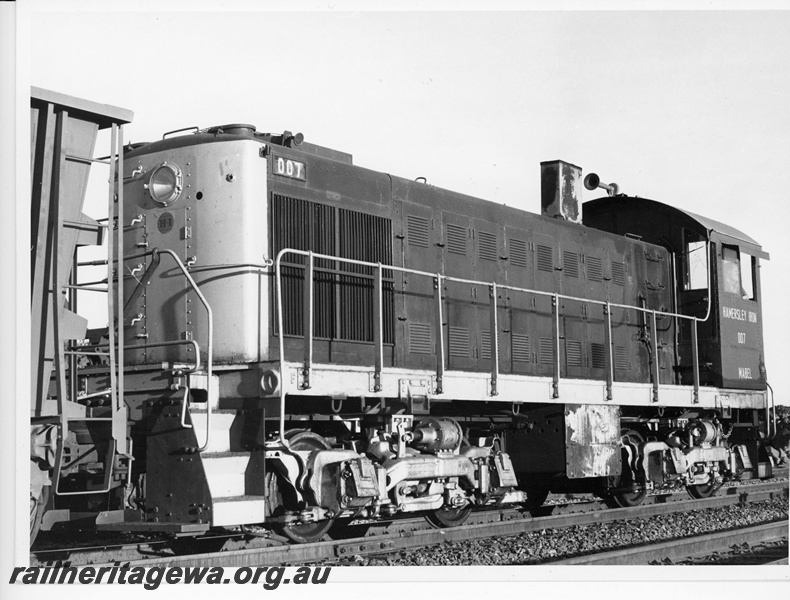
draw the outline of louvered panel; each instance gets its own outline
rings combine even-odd
[[[410,323],[408,329],[409,352],[416,354],[432,354],[433,350],[433,345],[430,325],[415,323]]]
[[[530,345],[530,340],[529,336],[520,334],[512,334],[512,357],[514,361],[525,362],[531,362]]]
[[[334,211],[332,207],[281,195],[272,194],[272,249],[275,256],[282,248],[292,248],[326,254],[333,254]],[[301,266],[283,266],[283,324],[286,335],[304,335],[303,322],[304,265],[305,257],[298,255],[287,255],[283,262]],[[317,260],[314,265],[316,269],[314,283],[314,337],[329,338],[334,337],[334,283],[331,275],[320,270],[328,266],[326,261]],[[278,323],[276,317],[273,321],[277,332]]]
[[[510,257],[510,261],[514,266],[523,267],[527,267],[527,244],[525,241],[517,239],[509,239]]]
[[[575,278],[579,278],[579,256],[576,252],[567,251],[563,251],[563,271],[566,276]]]
[[[590,346],[591,368],[605,368],[606,364],[605,349],[605,345],[600,343],[592,342]]]
[[[566,340],[565,344],[566,354],[566,363],[568,367],[583,367],[582,348],[582,342],[575,340]]]
[[[591,281],[601,282],[603,279],[603,270],[602,259],[597,257],[589,256],[586,258],[587,270],[587,278]]]
[[[446,224],[446,245],[448,252],[461,255],[467,255],[467,229],[464,227],[452,224]]]
[[[483,359],[492,359],[492,353],[491,336],[490,331],[481,331],[481,336],[480,357]],[[502,350],[503,344],[507,341],[501,333],[498,338],[500,349],[500,358],[503,354]]]
[[[551,338],[540,338],[539,343],[539,353],[538,362],[541,364],[553,364],[554,360],[554,340]]]
[[[611,264],[612,283],[620,286],[624,286],[625,282],[625,272],[626,274],[625,264],[622,262],[617,262],[613,261]]]
[[[627,350],[624,346],[614,345],[614,365],[616,369],[621,370],[630,370],[631,367]]]
[[[549,272],[553,272],[554,268],[553,261],[553,249],[549,246],[537,244],[537,262],[538,270]]]
[[[391,264],[392,248],[391,223],[389,219],[280,195],[272,194],[272,249],[274,254],[287,247],[375,263]],[[314,263],[314,337],[373,342],[373,313],[374,269],[370,267],[345,264],[338,266],[343,275],[335,273],[336,261],[317,258]],[[283,269],[283,322],[286,335],[303,335],[304,256],[290,255],[285,258]],[[385,343],[394,343],[394,287],[391,270],[383,272],[383,339]],[[340,331],[335,330],[337,321],[340,325]],[[335,242],[336,229],[339,237]]]
[[[453,357],[462,358],[470,358],[470,338],[468,328],[450,326],[448,329],[449,337],[449,355]]]
[[[429,247],[429,225],[427,219],[414,215],[407,215],[407,239],[409,245],[418,247],[427,248]]]
[[[478,255],[481,260],[496,261],[498,257],[496,235],[483,231],[477,231],[478,247]]]
[[[356,341],[374,341],[374,321],[377,317],[373,314],[374,302],[374,281],[375,269],[371,267],[351,264],[341,264],[341,270],[359,274],[359,276],[339,275],[340,293],[340,339]],[[391,264],[391,222],[387,219],[373,215],[338,208],[340,257],[375,263]],[[383,317],[384,327],[383,338],[385,343],[391,343],[393,338],[393,283],[385,280],[383,287]],[[391,279],[392,273],[385,271],[382,277]]]
[[[482,359],[490,359],[492,355],[491,348],[491,336],[490,331],[481,331],[481,340],[480,355]]]

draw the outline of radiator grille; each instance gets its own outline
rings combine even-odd
[[[580,341],[572,340],[566,340],[566,362],[568,367],[583,367],[582,350],[582,344]]]
[[[332,254],[334,250],[335,215],[333,207],[273,194],[272,209],[272,229],[273,257],[282,249],[288,247],[303,250],[311,250],[317,253]],[[283,325],[285,334],[301,336],[305,334],[303,330],[304,257],[300,255],[288,255],[284,258],[282,272],[283,304]],[[315,272],[314,287],[313,336],[330,339],[335,336],[334,325],[335,301],[332,274],[319,270],[329,266],[325,260],[316,260],[314,264]],[[273,321],[276,329],[278,325],[276,317]]]
[[[446,242],[447,250],[451,253],[462,255],[467,255],[467,229],[464,227],[452,224],[446,224]]]
[[[514,361],[525,362],[530,362],[530,340],[529,336],[520,334],[512,334],[512,357]]]
[[[340,338],[345,340],[360,341],[373,341],[374,331],[374,319],[378,318],[374,313],[374,284],[375,268],[341,263],[340,271],[358,274],[361,276],[339,275]],[[391,245],[391,222],[387,219],[364,213],[342,209],[338,209],[339,224],[338,253],[341,257],[376,263],[389,264],[392,252]],[[383,270],[382,287],[383,338],[385,342],[393,342],[393,292],[392,271]]]
[[[272,255],[287,247],[370,262],[391,263],[392,248],[391,221],[386,218],[280,195],[272,194]],[[325,259],[315,259],[314,264],[314,337],[321,338],[372,342],[374,329],[374,268],[344,264]],[[293,255],[285,258],[283,269],[283,325],[285,335],[303,336],[303,306],[305,257]],[[382,287],[383,341],[390,344],[394,342],[394,287],[391,271],[384,270]],[[277,318],[273,318],[274,328],[278,332]]]
[[[625,282],[625,273],[626,271],[624,262],[614,262],[614,260],[611,264],[612,279],[612,283],[620,286],[624,286]]]
[[[510,249],[510,261],[514,266],[523,267],[527,267],[527,245],[525,241],[517,239],[509,239]]]
[[[553,364],[554,360],[554,340],[551,338],[540,338],[539,343],[539,358],[538,360],[540,364]]]
[[[469,330],[466,328],[449,326],[449,355],[453,357],[464,358],[470,358],[470,345]]]
[[[409,352],[416,354],[432,354],[433,350],[433,345],[430,325],[415,323],[410,323],[408,328]]]
[[[492,355],[491,340],[491,336],[490,331],[481,331],[481,340],[480,357],[483,359],[491,359]]]
[[[596,369],[601,368],[605,368],[606,364],[605,348],[604,344],[592,342],[590,346],[591,367]]]
[[[615,369],[622,370],[630,370],[631,366],[630,364],[628,352],[626,348],[627,347],[615,345],[614,348],[614,363]]]
[[[481,260],[496,261],[498,257],[496,238],[497,235],[482,231],[477,231],[478,241],[478,255]]]
[[[492,359],[492,343],[490,331],[481,331],[481,340],[480,357],[483,359]],[[503,339],[503,334],[499,334],[498,339],[500,350],[499,354],[502,355],[502,351],[503,343],[507,343],[505,339]]]
[[[429,229],[428,220],[425,218],[413,215],[407,215],[407,231],[408,243],[409,245],[423,248],[429,248]]]
[[[597,257],[588,256],[586,259],[587,265],[587,278],[591,281],[601,282],[603,279],[603,269],[602,260]]]
[[[553,272],[554,268],[553,261],[553,250],[550,246],[540,245],[537,245],[537,262],[538,270],[548,272]]]
[[[579,256],[576,252],[564,251],[563,254],[563,270],[565,275],[570,277],[577,278],[579,277]]]

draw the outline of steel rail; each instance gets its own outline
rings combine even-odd
[[[721,488],[717,497],[699,500],[666,501],[665,497],[654,497],[655,503],[636,507],[600,510],[539,517],[530,517],[528,512],[502,511],[491,514],[502,520],[442,529],[425,528],[417,531],[397,531],[389,534],[351,539],[300,544],[271,546],[193,555],[149,558],[131,561],[130,566],[176,566],[180,567],[209,566],[237,567],[311,563],[325,561],[334,561],[359,554],[395,552],[400,550],[415,549],[439,544],[515,535],[552,528],[556,529],[698,510],[755,502],[775,498],[788,493],[787,481],[780,481]]]
[[[714,552],[729,550],[733,544],[754,544],[784,539],[788,538],[788,521],[770,523],[699,535],[642,546],[624,548],[612,551],[585,555],[546,563],[552,565],[644,565],[668,559],[674,562],[706,555]]]

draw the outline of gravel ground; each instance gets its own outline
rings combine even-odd
[[[733,546],[726,552],[715,552],[711,554],[677,562],[665,561],[661,564],[696,565],[741,565],[764,564],[770,561],[788,558],[788,539],[778,541],[756,544],[752,546],[747,543]]]
[[[732,506],[638,519],[626,522],[614,522],[558,529],[549,529],[500,538],[439,545],[419,550],[410,550],[388,555],[354,557],[353,564],[375,566],[501,565],[537,564],[544,561],[668,540],[740,527],[789,519],[786,499],[775,499],[743,506]]]

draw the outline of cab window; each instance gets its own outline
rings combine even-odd
[[[756,284],[755,280],[756,268],[756,258],[743,252],[740,252],[741,283],[743,294],[743,299],[756,300]]]
[[[684,272],[683,283],[684,291],[707,289],[708,285],[708,276],[707,243],[703,238],[694,232],[689,230],[685,230],[684,235],[684,240],[685,244],[683,260],[683,268]]]
[[[737,248],[726,246],[722,246],[722,277],[725,292],[741,295],[740,276],[740,271]]]
[[[722,277],[725,292],[736,294],[743,299],[756,300],[755,289],[755,272],[756,262],[755,258],[744,252],[739,251],[737,247],[724,245],[722,249]]]

